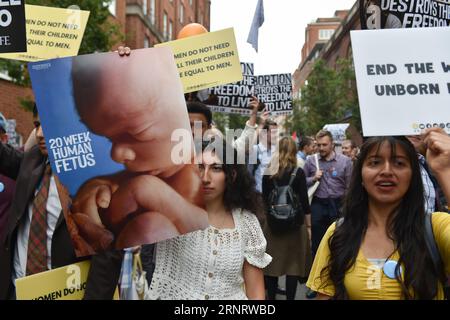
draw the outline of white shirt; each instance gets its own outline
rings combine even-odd
[[[255,137],[256,129],[259,127],[256,125],[252,126],[249,124],[249,120],[247,120],[244,129],[241,134],[237,139],[233,141],[232,145],[236,150],[237,154],[238,152],[238,157],[241,156],[243,160],[242,164],[246,163],[245,162],[246,146],[248,145],[250,151],[253,146],[255,142]]]
[[[14,254],[12,278],[14,284],[16,279],[26,276],[27,253],[28,249],[28,242],[30,227],[32,216],[32,202],[28,208],[28,215],[24,217],[18,228],[17,241]],[[47,266],[50,271],[51,268],[51,254],[52,238],[58,218],[61,213],[62,207],[60,202],[54,177],[52,176],[50,182],[49,190],[46,208],[47,212],[47,251],[48,255],[47,260]],[[36,195],[38,190],[34,191]]]
[[[255,152],[260,164],[256,170],[255,173],[256,190],[261,193],[262,193],[262,182],[264,173],[268,166],[269,166],[272,156],[276,149],[276,145],[272,145],[270,150],[266,148],[266,146],[261,143],[258,143],[260,144],[254,146],[254,148],[253,152]]]
[[[232,212],[235,226],[233,229],[220,229],[210,226],[206,229],[193,232],[158,243],[156,247],[156,264],[149,290],[146,294],[146,299],[181,300],[207,300],[211,299],[242,300],[247,300],[244,288],[243,269],[244,259],[250,264],[262,269],[268,265],[272,259],[265,251],[267,243],[262,231],[258,220],[254,214],[238,209]]]

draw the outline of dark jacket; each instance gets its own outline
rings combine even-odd
[[[7,299],[10,295],[13,288],[11,279],[13,268],[13,261],[17,236],[18,227],[23,218],[27,213],[30,202],[33,200],[35,192],[45,167],[46,157],[41,154],[38,146],[35,146],[25,153],[16,150],[10,146],[0,143],[0,173],[5,175],[16,181],[16,191],[8,215],[8,222],[5,236],[0,244],[0,299]],[[80,261],[82,259],[77,259],[75,253],[66,225],[63,213],[61,212],[55,228],[52,240],[51,256],[52,258],[52,268],[60,267]]]
[[[5,176],[0,174],[0,242],[2,241],[7,227],[7,217],[9,210],[15,191],[15,181]]]

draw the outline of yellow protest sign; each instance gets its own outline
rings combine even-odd
[[[170,46],[173,50],[179,73],[185,93],[196,91],[224,84],[240,81],[243,79],[233,27],[219,31],[206,33],[199,35],[159,44],[155,46]]]
[[[78,10],[69,8],[58,8],[30,5],[25,5],[27,44],[27,52],[23,53],[14,53],[0,54],[0,58],[28,61],[37,61],[51,59],[61,57],[76,56],[78,52],[87,22],[89,15],[89,11]]]
[[[17,279],[15,282],[16,288],[16,294],[17,300],[80,300],[83,298],[90,266],[90,261],[88,260],[36,274]],[[114,298],[118,300],[118,293],[117,289]]]

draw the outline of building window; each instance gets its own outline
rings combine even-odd
[[[149,40],[146,36],[144,39],[144,48],[149,48],[150,47],[149,42]]]
[[[330,39],[334,32],[334,29],[320,29],[319,32],[319,40],[326,40]]]
[[[180,23],[183,23],[184,21],[184,5],[182,4],[180,4],[180,8],[179,19]]]
[[[143,0],[142,7],[142,9],[145,16],[146,14],[147,16],[148,12],[147,0]]]
[[[112,0],[109,5],[108,8],[111,14],[115,16],[116,14],[116,0]]]
[[[167,23],[168,18],[167,13],[164,12],[163,19],[163,35],[166,40],[168,33],[168,27]]]
[[[171,20],[169,23],[169,29],[168,36],[169,40],[172,40],[173,32],[173,24]]]
[[[150,13],[150,21],[152,25],[155,25],[156,23],[156,2],[155,0],[151,0]]]

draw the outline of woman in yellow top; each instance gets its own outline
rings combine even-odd
[[[307,284],[308,287],[319,293],[319,298],[350,299],[444,299],[441,276],[434,266],[432,258],[426,244],[424,200],[423,189],[417,155],[411,143],[404,137],[378,137],[369,139],[363,146],[353,169],[353,175],[344,206],[344,218],[330,227],[320,243]],[[428,147],[427,154],[427,163],[434,173],[450,204],[450,138],[442,129],[434,128],[425,132],[425,141]],[[450,215],[446,213],[433,213],[431,220],[435,240],[447,275],[450,274]]]

